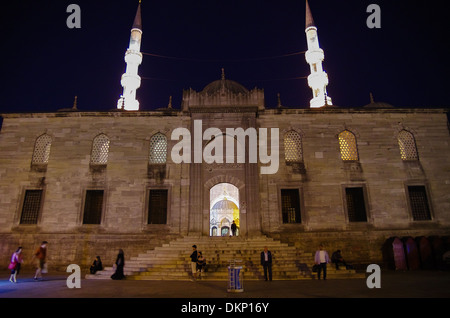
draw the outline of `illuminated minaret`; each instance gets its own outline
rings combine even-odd
[[[136,90],[140,87],[141,79],[138,73],[138,67],[142,61],[142,54],[140,53],[140,49],[142,33],[141,10],[141,0],[139,3],[133,25],[131,31],[129,46],[125,54],[126,70],[121,79],[121,84],[123,88],[123,94],[119,99],[117,105],[117,109],[132,110],[139,110],[139,103],[136,99]]]
[[[328,84],[328,78],[327,73],[323,70],[322,63],[324,59],[324,53],[319,44],[317,30],[309,7],[308,0],[306,0],[306,18],[305,31],[307,39],[307,45],[308,49],[305,54],[306,61],[310,66],[311,73],[308,77],[308,84],[313,93],[313,97],[310,101],[310,107],[313,108],[321,107],[325,105],[332,105],[331,99],[327,94],[326,87]]]

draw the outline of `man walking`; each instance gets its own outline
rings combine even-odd
[[[269,280],[272,281],[272,256],[270,251],[269,251],[267,246],[265,246],[263,252],[261,252],[261,264],[263,267],[264,271],[264,275],[265,281],[267,281],[269,275]]]
[[[40,246],[36,251],[34,255],[33,254],[33,259],[36,258],[38,259],[38,267],[35,274],[34,279],[34,280],[38,280],[38,278],[42,278],[42,273],[46,273],[46,266],[47,246],[48,242],[47,241],[43,241]]]

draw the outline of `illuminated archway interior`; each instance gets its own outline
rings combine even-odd
[[[238,235],[240,226],[239,219],[239,191],[237,187],[229,183],[220,183],[210,188],[210,236],[229,236],[232,234],[231,229],[232,224],[234,220],[237,227],[236,235]]]

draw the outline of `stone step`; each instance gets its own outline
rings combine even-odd
[[[246,280],[263,279],[263,270],[260,264],[260,254],[265,245],[271,250],[274,263],[272,269],[273,279],[311,279],[316,273],[311,272],[313,253],[305,253],[285,243],[263,236],[253,238],[235,237],[211,237],[189,236],[188,237],[178,238],[170,242],[132,257],[125,261],[124,273],[128,279],[179,280],[191,280],[190,256],[193,244],[197,244],[197,250],[202,252],[207,262],[207,272],[203,274],[203,279],[228,280],[228,265],[237,259],[241,261],[239,264],[243,266],[243,274]],[[357,272],[337,270],[329,267],[327,273],[328,277],[354,277]],[[114,272],[113,267],[107,267],[103,270],[94,275],[85,275],[90,279],[109,279]]]

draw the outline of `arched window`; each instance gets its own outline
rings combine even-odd
[[[341,159],[345,161],[357,161],[358,159],[358,153],[355,135],[351,132],[347,130],[343,130],[338,136],[341,156]]]
[[[94,138],[92,147],[91,158],[91,164],[95,164],[106,165],[108,160],[109,148],[110,141],[108,137],[104,134],[100,134]]]
[[[284,139],[285,161],[288,163],[298,162],[302,162],[303,160],[302,146],[302,142],[300,134],[292,130],[285,134]]]
[[[418,154],[415,141],[413,134],[405,130],[402,130],[398,135],[398,142],[400,150],[401,158],[403,160],[418,160]]]
[[[52,143],[52,139],[49,135],[45,134],[43,134],[36,139],[32,160],[32,164],[47,164],[49,160],[51,144]]]
[[[157,133],[151,137],[150,143],[149,162],[151,164],[162,164],[166,163],[167,157],[167,138],[164,134],[160,133]]]

